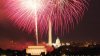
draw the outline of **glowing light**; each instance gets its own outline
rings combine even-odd
[[[38,20],[36,12],[35,15],[35,26],[36,32],[35,30],[36,38],[36,43],[38,46],[38,28],[37,24],[38,26],[37,22]]]
[[[46,55],[47,52],[45,46],[28,46],[27,50],[26,48],[26,53],[33,55],[40,55],[42,53],[40,52],[45,52]]]
[[[42,34],[39,35],[41,38],[44,33],[48,33],[48,29],[49,31],[48,27],[49,23],[48,23],[49,21],[47,20],[51,20],[52,26],[52,27],[54,30],[55,34],[59,35],[59,32],[63,34],[64,32],[68,32],[71,26],[72,29],[74,27],[74,23],[78,24],[81,19],[83,19],[80,17],[82,17],[87,6],[87,1],[85,0],[7,0],[5,5],[6,7],[6,9],[5,9],[12,22],[14,22],[14,24],[16,24],[20,29],[28,31],[30,33],[34,32],[32,31],[36,31]]]
[[[55,48],[57,48],[61,46],[60,39],[57,37],[55,44],[53,44]]]
[[[71,45],[69,44],[71,43],[66,43],[67,46]]]
[[[48,27],[49,25],[48,37],[49,37],[48,39],[48,43],[51,47],[52,45],[52,30],[51,21],[49,19],[49,23]]]
[[[22,2],[21,5],[21,6],[25,6],[23,7],[30,9],[28,10],[32,9],[30,10],[39,11],[37,10],[41,9],[42,5],[41,0],[26,0]]]

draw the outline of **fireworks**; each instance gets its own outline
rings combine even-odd
[[[52,24],[52,28],[53,28],[55,33],[58,34],[58,29],[62,34],[66,29],[66,33],[69,29],[69,26],[74,27],[74,23],[77,22],[75,23],[79,23],[79,20],[80,22],[82,16],[83,16],[85,9],[86,9],[87,1],[83,0],[7,0],[5,5],[6,9],[6,11],[8,15],[10,18],[10,20],[20,28],[24,30],[27,30],[30,34],[33,30],[34,31],[41,33],[40,36],[42,36],[44,32],[47,33],[48,31],[48,26],[49,22],[48,24],[49,20],[50,20]]]

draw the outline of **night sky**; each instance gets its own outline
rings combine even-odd
[[[62,38],[61,36],[62,41],[65,40],[63,41],[67,40],[65,41],[69,40],[67,41],[71,40],[75,41],[80,40],[84,40],[82,41],[87,40],[91,40],[99,42],[100,40],[100,0],[91,0],[93,1],[89,2],[88,11],[86,11],[83,17],[83,20],[81,21],[80,22],[77,26],[76,24],[74,30],[70,30],[70,31],[69,33],[65,33],[65,34]],[[17,28],[16,26],[12,26],[14,25],[6,19],[9,19],[7,18],[5,13],[3,11],[4,8],[2,8],[3,4],[3,2],[4,1],[0,0],[0,48],[6,49],[8,48],[17,49],[21,49],[27,47],[27,45],[33,45],[35,41],[35,38],[32,37],[32,34],[30,34]],[[43,40],[46,41],[47,43],[47,40]],[[55,40],[55,39],[53,36],[54,40]]]
[[[68,33],[68,39],[71,40],[69,39],[76,40],[89,40],[100,41],[100,0],[91,0],[93,1],[89,2],[89,5],[88,10],[83,17],[83,19],[76,27],[72,32],[71,31],[69,35]],[[67,36],[66,35],[66,37],[67,37]]]

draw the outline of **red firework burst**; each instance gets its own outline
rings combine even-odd
[[[9,16],[11,21],[15,23],[13,24],[16,24],[18,27],[23,29],[26,30],[31,33],[34,29],[34,32],[36,28],[38,29],[41,34],[41,36],[44,32],[48,32],[48,26],[49,22],[48,24],[49,20],[50,20],[52,24],[52,28],[54,28],[54,30],[56,33],[56,34],[58,33],[58,29],[60,29],[60,32],[63,33],[65,29],[67,33],[68,29],[69,31],[69,25],[73,26],[72,27],[74,26],[74,22],[79,23],[80,20],[83,15],[86,8],[87,1],[85,0],[7,0],[5,5],[6,9],[6,11],[8,15]],[[37,24],[37,28],[36,26]]]

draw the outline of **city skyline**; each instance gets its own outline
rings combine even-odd
[[[74,26],[76,27],[74,29],[70,29],[70,30],[67,34],[66,32],[64,36],[60,36],[58,35],[59,38],[63,41],[72,40],[74,41],[81,40],[79,41],[83,40],[81,41],[87,40],[91,40],[99,42],[100,40],[100,15],[99,17],[100,13],[100,9],[99,4],[100,6],[100,1],[99,0],[93,1],[89,2],[88,10],[86,11],[83,17],[82,21],[78,22],[80,23]],[[0,16],[0,47],[5,47],[3,46],[10,45],[6,43],[10,41],[14,40],[13,41],[18,43],[19,45],[23,46],[23,44],[29,43],[31,45],[35,42],[35,38],[33,38],[33,34],[30,34],[26,32],[21,30],[14,26],[13,25],[10,21],[9,23],[9,20],[5,20],[8,18],[6,16],[5,18],[5,13],[4,15],[2,11],[3,9],[1,5],[0,8],[0,13],[1,11]],[[45,39],[40,38],[39,40],[41,43],[41,39],[42,39],[42,41],[46,42],[48,41],[47,38],[48,40],[47,36],[44,36],[44,38]],[[55,40],[57,36],[56,36],[53,34],[52,33],[53,37],[53,43],[54,41]],[[1,0],[0,3],[2,3]]]

